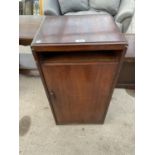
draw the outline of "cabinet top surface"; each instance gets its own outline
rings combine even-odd
[[[81,47],[80,50],[82,50],[82,46],[86,45],[90,47],[91,46],[104,46],[104,45],[115,48],[115,44],[118,47],[122,48],[127,45],[126,39],[125,39],[124,35],[120,32],[115,23],[113,19],[114,18],[109,15],[80,15],[76,16],[46,16],[42,22],[42,23],[31,45],[34,50],[45,50],[45,49],[41,49],[40,47],[46,47],[46,49],[47,50],[58,50],[58,49],[63,47],[64,48],[69,46],[76,47]]]

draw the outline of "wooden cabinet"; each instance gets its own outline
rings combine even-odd
[[[118,66],[118,61],[110,60],[105,60],[103,52],[97,56],[95,60],[90,60],[95,57],[93,54],[88,56],[84,55],[80,55],[79,59],[77,61],[78,55],[74,53],[71,58],[68,57],[66,61],[60,61],[61,54],[54,58],[53,61],[52,57],[48,60],[44,60],[41,65],[41,66],[45,79],[50,96],[50,99],[53,104],[54,111],[58,122],[62,124],[65,123],[79,123],[77,122],[86,123],[98,123],[103,121],[104,116],[108,101],[108,97],[110,93],[111,87],[113,84],[114,79]],[[67,56],[67,54],[62,56],[63,58]],[[76,60],[73,58],[76,57]]]
[[[97,34],[100,35],[96,32],[99,30],[100,26],[98,24],[98,29],[92,29],[93,25],[88,29],[80,30],[80,23],[76,31],[76,27],[72,27],[75,21],[77,25],[81,22],[79,17],[50,17],[46,18],[41,27],[35,39],[32,44],[32,48],[35,59],[38,66],[47,95],[50,104],[57,124],[61,124],[98,123],[103,123],[105,118],[108,107],[121,65],[125,53],[126,47],[126,42],[123,37],[119,32],[115,30],[115,26],[110,28],[115,31],[110,35],[108,34],[107,37],[99,38],[102,41],[98,41]],[[84,22],[83,18],[90,23],[93,23],[92,20],[108,20],[112,22],[111,18],[103,15],[99,15],[95,16],[91,16],[81,17]],[[82,31],[80,37],[87,42],[81,43],[74,42],[71,40],[78,40],[77,34],[73,34],[71,33],[81,31]],[[52,22],[54,25],[58,25],[58,30],[52,32]],[[67,25],[63,30],[59,29],[60,24]],[[85,33],[83,32],[90,30],[91,35]],[[108,33],[108,29],[104,30],[103,28],[102,33],[106,31]],[[94,40],[91,44],[88,39]],[[105,39],[108,40],[109,43],[105,43]],[[48,25],[51,26],[49,30]],[[67,31],[64,30],[66,27]],[[72,28],[74,31],[72,32]]]

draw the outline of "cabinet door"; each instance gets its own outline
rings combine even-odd
[[[47,86],[50,96],[51,102],[56,118],[58,124],[94,123],[103,123],[104,118],[106,111],[108,107],[109,98],[112,92],[112,87],[117,70],[118,66],[118,62],[101,62],[87,63],[83,62],[81,63],[42,63],[42,69]]]

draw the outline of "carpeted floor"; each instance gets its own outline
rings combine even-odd
[[[20,75],[20,120],[19,124],[20,136],[20,155],[134,155],[134,96],[134,90],[115,89],[104,125],[78,125],[56,126],[44,91],[41,81],[39,77],[31,77]]]

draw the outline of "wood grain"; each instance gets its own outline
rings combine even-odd
[[[63,124],[94,123],[103,123],[103,117],[106,110],[107,104],[109,104],[107,98],[110,94],[110,91],[117,69],[118,62],[112,63],[111,62],[107,63],[101,62],[103,63],[76,63],[72,64],[68,63],[56,65],[52,63],[51,64],[47,63],[42,63],[42,68],[45,79],[51,97],[51,101],[53,105],[57,120],[59,124]]]
[[[46,16],[45,20],[44,21],[41,25],[40,29],[37,34],[32,43],[32,48],[36,51],[59,51],[63,50],[68,51],[89,50],[95,50],[97,47],[97,50],[110,49],[122,49],[123,45],[127,45],[125,37],[120,32],[116,26],[114,22],[112,17],[108,15],[88,15],[86,16]],[[109,49],[109,44],[111,45]]]
[[[133,34],[124,34],[125,37],[127,41],[129,46],[128,47],[122,67],[116,87],[120,88],[134,88],[135,86],[135,35]],[[41,22],[38,22],[44,17],[39,16],[35,16],[35,17],[30,15],[28,16],[23,16],[23,15],[19,17],[19,27],[20,25],[19,33],[19,44],[24,45],[30,45],[37,31],[40,26]],[[33,31],[32,33],[30,32]]]
[[[94,16],[78,16],[74,18],[73,16],[63,17],[47,17],[41,25],[31,45],[32,51],[38,67],[47,96],[57,124],[70,124],[103,123],[109,106],[110,101],[122,64],[127,47],[127,43],[123,34],[120,33],[111,16],[103,15],[96,15]],[[73,41],[79,38],[80,35],[86,42]],[[87,28],[83,26],[88,24]]]

